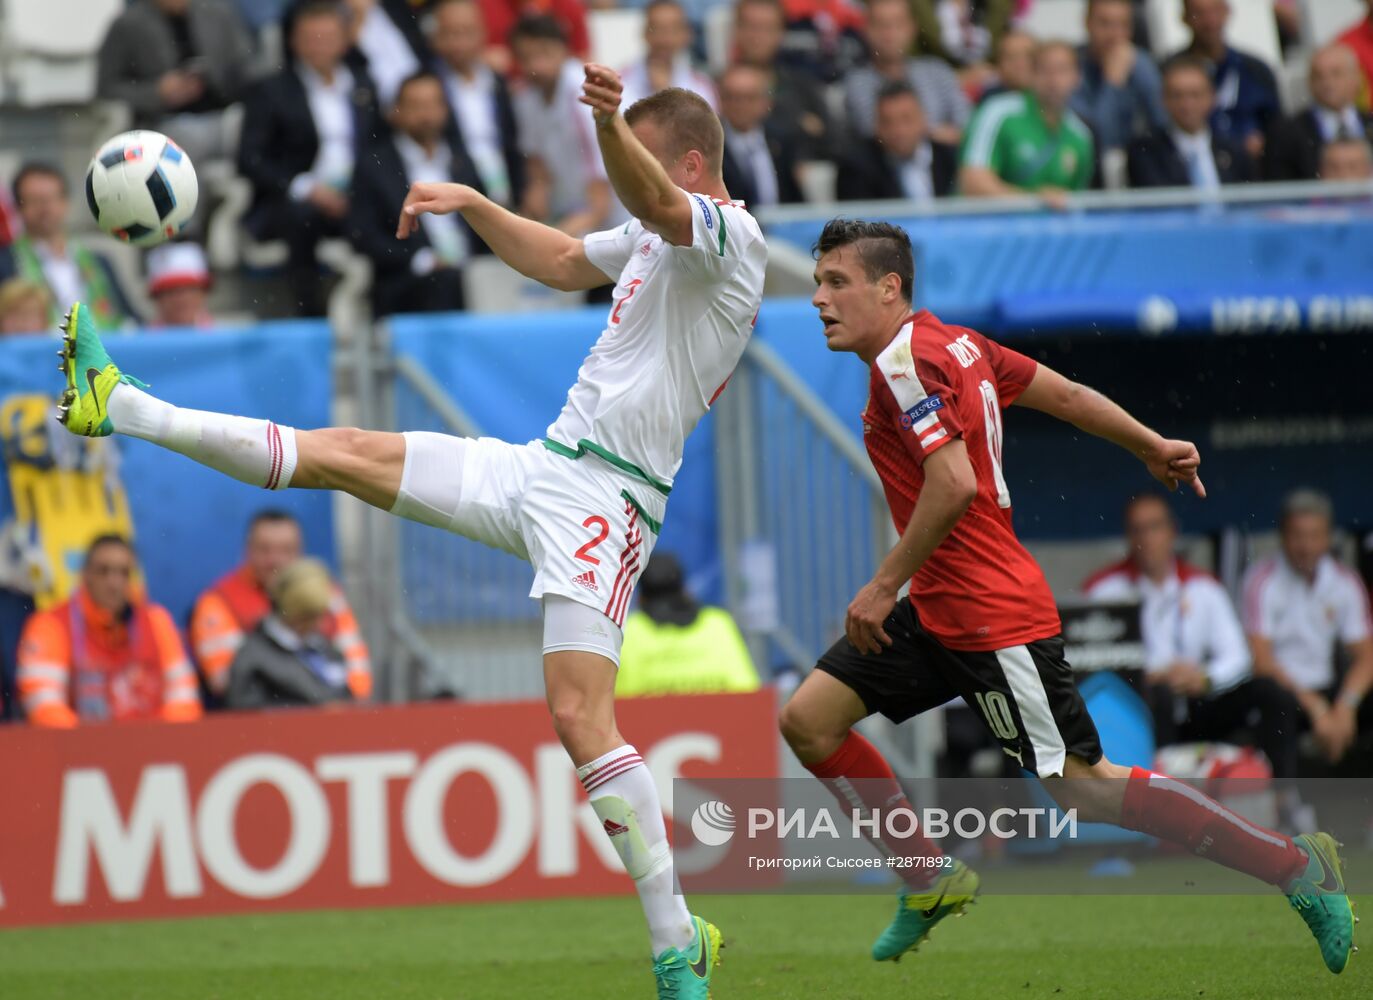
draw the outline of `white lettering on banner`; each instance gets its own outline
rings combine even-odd
[[[548,744],[538,747],[535,756],[535,778],[539,791],[539,837],[537,847],[538,873],[544,877],[567,877],[576,874],[578,867],[578,834],[586,838],[603,866],[610,871],[623,871],[623,865],[589,802],[581,794],[574,767],[565,750],[558,744]]]
[[[213,877],[226,888],[245,897],[261,899],[280,897],[297,889],[316,873],[329,847],[330,815],[327,799],[315,778],[295,760],[276,754],[252,754],[233,761],[214,775],[202,794],[197,808],[196,829],[202,861]],[[287,847],[279,861],[264,870],[253,867],[242,855],[235,832],[235,817],[244,793],[259,783],[274,786],[286,801],[290,817]]]
[[[388,780],[407,777],[414,773],[418,763],[417,755],[409,752],[328,755],[315,761],[315,770],[322,781],[341,781],[346,783],[350,883],[356,887],[386,886],[390,881],[389,811],[386,785]]]
[[[670,823],[674,816],[674,779],[681,777],[681,766],[688,761],[719,762],[722,750],[720,740],[713,734],[701,732],[688,732],[666,738],[653,746],[644,759],[659,792],[664,813]]]
[[[1211,308],[1213,330],[1221,334],[1261,331],[1280,332],[1296,331],[1301,328],[1302,316],[1301,309],[1296,299],[1289,297],[1265,296],[1254,296],[1238,298],[1213,298]]]
[[[67,771],[63,781],[59,836],[54,875],[53,900],[60,905],[76,905],[87,901],[89,888],[89,858],[93,852],[112,900],[131,901],[142,897],[154,852],[160,847],[166,893],[173,898],[197,897],[204,891],[191,833],[191,808],[184,769],[176,765],[153,765],[144,769],[132,805],[127,826],[122,822],[107,775],[99,769],[83,768]]]
[[[497,747],[479,744],[462,744],[446,748],[429,759],[412,782],[403,806],[403,823],[409,845],[417,861],[431,876],[448,884],[462,886],[489,885],[509,875],[527,855],[534,837],[534,791],[526,771],[513,756]],[[479,773],[491,787],[497,799],[497,827],[486,852],[471,858],[458,853],[446,835],[444,819],[446,795],[457,776],[467,772]]]

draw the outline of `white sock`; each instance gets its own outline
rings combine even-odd
[[[674,893],[671,857],[659,796],[649,771],[634,747],[626,744],[578,768],[577,773],[606,831],[636,885],[648,925],[655,958],[670,946],[685,951],[694,938],[693,922],[683,896]]]
[[[108,403],[109,414],[116,432],[146,440],[181,454],[248,484],[271,489],[285,489],[289,484],[297,462],[295,430],[268,421],[176,407],[128,384],[120,383],[111,392]]]

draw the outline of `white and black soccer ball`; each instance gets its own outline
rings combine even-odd
[[[89,206],[100,228],[121,241],[144,247],[156,245],[176,235],[194,214],[198,198],[198,182],[190,157],[167,136],[151,130],[134,130],[115,136],[102,145],[89,164],[85,181],[85,191]]]

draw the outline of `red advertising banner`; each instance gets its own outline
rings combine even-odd
[[[551,728],[543,702],[398,706],[352,711],[296,711],[214,716],[193,724],[141,723],[53,731],[7,725],[0,733],[0,926],[256,911],[605,894],[630,891],[629,883]],[[627,700],[618,706],[620,727],[651,769],[671,820],[673,780],[778,776],[774,695],[767,690],[753,694]]]

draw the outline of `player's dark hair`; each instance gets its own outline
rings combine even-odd
[[[1177,520],[1168,497],[1160,491],[1147,489],[1131,496],[1124,506],[1122,513],[1123,520],[1127,522],[1135,508],[1145,503],[1157,503],[1163,507],[1173,525],[1177,526]]]
[[[1280,512],[1279,525],[1281,529],[1285,529],[1288,523],[1293,517],[1311,515],[1323,518],[1328,524],[1333,524],[1334,509],[1330,496],[1318,490],[1304,487],[1289,492],[1283,499]]]
[[[93,557],[100,549],[112,546],[122,548],[132,556],[136,556],[135,550],[131,542],[123,536],[117,533],[106,533],[98,536],[90,542],[86,550],[83,561],[83,565],[88,564]]]
[[[919,96],[912,86],[906,81],[889,81],[881,86],[878,92],[877,99],[878,106],[889,100],[907,97],[914,99],[917,103],[921,103]]]
[[[1054,39],[1041,41],[1036,45],[1033,56],[1033,64],[1036,69],[1040,67],[1044,58],[1052,51],[1059,50],[1068,54],[1073,60],[1076,66],[1077,53],[1071,44],[1065,41]]]
[[[1161,67],[1160,78],[1164,79],[1177,72],[1190,70],[1199,73],[1208,83],[1214,86],[1210,69],[1200,57],[1184,52],[1176,54],[1165,61]]]
[[[406,89],[413,84],[423,81],[430,81],[438,85],[442,92],[443,86],[441,79],[434,71],[422,68],[411,73],[402,80],[395,91],[394,105],[399,105]]]
[[[625,122],[632,127],[640,121],[651,121],[661,128],[670,147],[667,151],[676,159],[695,149],[703,155],[709,175],[718,178],[722,171],[724,136],[720,120],[709,104],[697,94],[682,88],[670,87],[635,102],[624,113]]]
[[[543,41],[555,41],[567,46],[568,42],[567,35],[560,23],[554,18],[548,15],[536,15],[521,18],[510,32],[509,38],[512,45],[519,40]]]
[[[299,519],[289,511],[279,508],[265,508],[256,512],[249,521],[245,535],[250,536],[262,524],[275,524],[288,523],[300,527]]]
[[[902,297],[909,303],[912,298],[914,271],[912,247],[909,236],[904,229],[891,223],[839,218],[828,221],[812,248],[812,255],[817,261],[826,254],[846,246],[854,246],[869,282],[875,283],[888,274],[896,274],[900,280]]]
[[[40,161],[29,161],[22,165],[12,181],[12,193],[16,206],[22,202],[21,192],[24,182],[31,177],[50,177],[56,179],[61,185],[64,195],[68,193],[68,185],[64,174],[55,166],[49,163]]]

